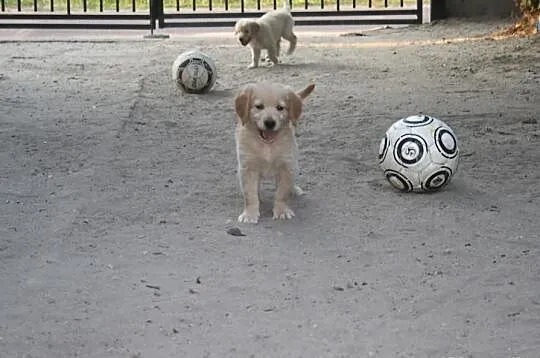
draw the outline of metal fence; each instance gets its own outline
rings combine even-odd
[[[283,7],[282,0],[0,0],[0,28],[60,28],[99,29],[151,29],[173,27],[215,27],[232,26],[240,18],[255,18],[270,10]],[[288,0],[296,25],[325,25],[378,24],[413,24],[422,22],[422,0]]]

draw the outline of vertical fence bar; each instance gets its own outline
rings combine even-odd
[[[368,5],[369,8],[372,8],[372,0],[369,0]]]
[[[259,0],[256,1],[257,9],[258,10],[262,9],[261,8],[261,1]]]
[[[18,12],[21,12],[21,0],[17,0],[17,8]]]
[[[192,10],[195,11],[196,11],[197,7],[196,0],[192,0]]]
[[[176,0],[176,9],[178,13],[180,10],[180,4],[179,0]]]
[[[321,0],[321,9],[324,9],[324,0]]]
[[[273,0],[273,6],[274,10],[277,9],[277,0]]]
[[[0,5],[2,13],[3,12],[5,12],[5,0],[0,0]]]
[[[158,24],[160,28],[165,28],[164,6],[164,0],[156,0],[157,4],[157,12]]]
[[[37,10],[37,0],[34,0],[33,3],[33,8],[34,12],[37,12],[38,8]]]
[[[66,1],[67,13],[69,16],[71,13],[71,2],[72,1],[68,0]]]
[[[353,9],[356,9],[356,0],[353,0],[352,5]]]
[[[241,13],[244,13],[245,11],[245,5],[244,0],[241,0]]]
[[[132,0],[132,12],[136,12],[136,0]]]
[[[336,9],[339,13],[340,9],[340,0],[336,0]]]
[[[120,8],[119,4],[119,0],[116,0],[115,5],[116,9],[115,7],[116,12],[119,12]]]
[[[104,5],[103,4],[103,0],[99,0],[99,11],[102,12],[103,12]]]
[[[158,23],[160,28],[164,28],[165,26],[163,7],[163,0],[149,0],[149,7],[150,29],[150,36],[154,36],[154,31],[157,27],[156,22]]]
[[[404,0],[401,0],[400,3],[400,7],[403,8],[404,6]]]
[[[155,9],[155,4],[156,6],[155,0],[149,0],[149,8],[150,28],[150,36],[154,36],[153,35],[155,28],[155,22],[156,18]]]
[[[54,0],[50,0],[50,11],[53,12],[54,12]]]
[[[308,0],[304,0],[304,9],[307,10],[308,10],[309,5],[308,4]]]
[[[417,0],[417,22],[418,24],[422,24],[423,22],[423,0]]]
[[[212,11],[212,0],[209,0],[209,11]]]
[[[384,7],[387,8],[388,6],[388,0],[385,0],[384,3]]]
[[[85,12],[86,14],[87,10],[87,0],[83,0],[83,12]]]
[[[224,3],[225,10],[228,11],[229,9],[229,4],[228,0],[225,0]]]

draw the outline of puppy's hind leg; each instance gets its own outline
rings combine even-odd
[[[280,42],[282,41],[278,41],[276,45],[276,48],[275,55],[279,60],[280,50]],[[268,53],[268,49],[266,55],[266,56],[262,58],[262,61],[269,61],[271,60]]]
[[[272,47],[267,49],[268,57],[273,64],[276,65],[279,63],[279,60],[276,54],[276,49],[273,45]]]
[[[284,33],[282,37],[286,39],[289,43],[289,47],[287,53],[289,55],[291,55],[295,50],[297,43],[297,38],[293,31],[293,29],[291,25]]]
[[[252,51],[252,61],[248,68],[253,69],[251,68],[256,68],[258,67],[261,53],[261,49],[257,47],[251,49]]]

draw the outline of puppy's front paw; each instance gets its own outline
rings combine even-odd
[[[293,211],[284,203],[277,203],[274,205],[273,214],[273,218],[276,219],[292,219],[295,215]]]
[[[258,67],[258,65],[254,63],[252,63],[246,68],[251,69],[253,69]]]
[[[272,65],[278,65],[282,62],[278,59],[280,58],[274,57],[268,57],[268,61],[266,61]]]
[[[238,217],[238,222],[243,223],[250,223],[255,224],[257,223],[260,216],[260,214],[258,210],[245,209],[242,214]]]

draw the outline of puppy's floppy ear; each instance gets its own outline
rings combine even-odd
[[[246,85],[241,91],[235,98],[235,108],[237,116],[241,119],[242,124],[245,125],[249,119],[249,114],[251,103],[251,99],[253,88],[251,85]]]
[[[289,119],[295,123],[300,117],[302,113],[303,105],[302,100],[309,96],[315,88],[315,84],[309,84],[307,87],[301,90],[296,93],[292,92],[289,93]]]
[[[251,34],[255,34],[260,30],[260,26],[257,22],[253,21],[247,24],[247,26],[249,29]]]
[[[295,93],[291,91],[290,90],[288,97],[289,113],[288,111],[289,118],[293,123],[297,121],[300,117],[302,113],[302,99]]]
[[[242,19],[239,19],[235,24],[234,29],[234,33],[236,34],[240,32],[243,26],[244,28],[246,21]]]

